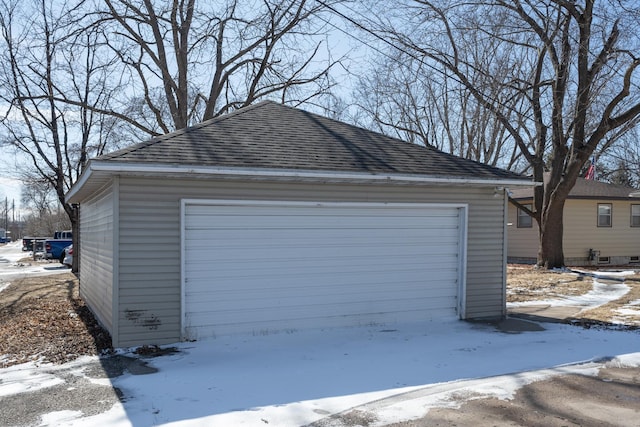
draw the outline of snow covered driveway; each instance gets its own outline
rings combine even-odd
[[[619,360],[627,366],[640,366],[640,337],[638,332],[585,329],[567,325],[545,324],[546,330],[516,334],[500,333],[491,325],[451,322],[393,327],[369,327],[259,336],[224,338],[177,345],[178,353],[147,360],[159,372],[146,375],[125,374],[110,381],[123,394],[123,400],[104,413],[88,416],[80,411],[60,408],[45,415],[48,425],[93,426],[113,425],[118,426],[162,425],[183,426],[227,426],[246,425],[299,426],[320,421],[333,414],[393,396],[393,404],[380,409],[373,426],[419,417],[434,407],[447,407],[483,395],[505,398],[527,382],[575,370],[597,372],[599,364],[570,366],[577,363],[611,358],[621,355]],[[39,376],[45,367],[20,365],[24,382],[35,388],[47,388],[52,378]],[[0,396],[16,395],[7,382],[0,382]],[[0,370],[0,379],[8,372]],[[468,383],[459,383],[468,379],[475,379]]]

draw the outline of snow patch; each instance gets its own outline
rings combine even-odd
[[[40,426],[56,426],[65,425],[69,422],[79,418],[84,414],[80,411],[72,411],[68,410],[66,411],[61,411],[49,413],[42,416]]]
[[[17,365],[4,369],[0,369],[0,397],[35,391],[46,388],[55,386],[66,382],[61,378],[57,377],[54,373],[46,372],[37,364],[31,362],[25,364]]]
[[[571,296],[566,296],[559,298],[520,302],[511,302],[507,303],[507,307],[535,306],[539,305],[562,306],[575,306],[582,307],[583,311],[598,307],[620,298],[629,292],[630,288],[625,283],[609,284],[605,284],[600,282],[594,278],[592,290],[583,295]]]

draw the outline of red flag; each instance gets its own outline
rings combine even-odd
[[[592,158],[591,163],[585,175],[585,179],[590,180],[594,180],[595,178],[595,160],[593,159]]]

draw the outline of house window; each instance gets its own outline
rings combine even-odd
[[[532,226],[532,217],[529,215],[524,211],[520,209],[518,209],[517,220],[517,227],[520,228],[531,228]],[[529,204],[522,205],[531,211],[532,207],[532,206],[533,205]]]
[[[640,227],[640,204],[634,204],[632,205],[631,206],[631,227]]]
[[[598,227],[612,227],[612,204],[598,204]]]
[[[606,256],[608,257],[598,257],[598,264],[610,264],[610,257]]]

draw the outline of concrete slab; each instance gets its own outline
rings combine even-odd
[[[512,307],[508,309],[508,316],[537,322],[560,323],[565,323],[579,313],[584,307],[572,306],[561,306],[539,305],[531,306]]]
[[[500,321],[495,325],[498,330],[505,333],[514,333],[529,332],[544,331],[545,329],[543,326],[536,322],[512,317],[508,317],[505,319]]]
[[[473,320],[469,322],[473,323],[478,329],[485,329],[492,328],[500,332],[514,334],[524,332],[529,332],[544,331],[545,329],[542,325],[537,322],[519,318],[506,316],[506,318],[493,320]]]

